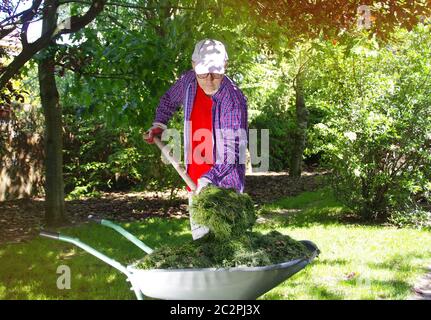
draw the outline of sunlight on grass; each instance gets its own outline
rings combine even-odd
[[[37,238],[28,243],[2,246],[0,252],[0,299],[134,299],[135,295],[130,289],[130,285],[126,280],[125,275],[73,245],[44,238]],[[75,237],[114,259],[125,265],[142,258],[145,253],[111,229],[95,224],[89,224],[76,228],[69,228],[61,230],[63,234]],[[142,223],[128,223],[121,225],[153,248],[166,243],[177,243],[186,241],[192,237],[188,231],[188,220],[149,219]],[[69,266],[71,270],[71,290],[61,290],[57,288],[57,268],[61,265]]]
[[[409,294],[413,284],[424,272],[424,268],[431,263],[431,247],[425,244],[431,243],[431,232],[410,229],[397,229],[392,227],[342,223],[341,217],[348,211],[326,190],[320,190],[316,192],[307,192],[295,197],[286,198],[263,207],[261,216],[266,220],[255,227],[255,231],[268,232],[273,229],[289,235],[298,240],[305,239],[313,241],[321,249],[321,254],[312,264],[261,297],[261,299],[405,299]],[[134,299],[135,297],[124,275],[84,251],[69,244],[42,238],[36,238],[28,243],[4,245],[0,247],[0,299]],[[64,229],[61,232],[79,239],[125,265],[129,264],[143,257],[145,253],[111,229],[95,224],[90,224],[79,227]],[[142,222],[121,224],[126,229],[153,248],[163,244],[181,243],[191,239],[188,219],[173,219],[151,218]],[[71,270],[71,290],[61,290],[57,288],[57,268],[61,265],[68,265]]]
[[[304,270],[263,296],[262,299],[273,299],[278,297],[284,299],[405,299],[410,293],[411,288],[414,283],[425,271],[425,267],[431,263],[431,247],[423,245],[431,242],[431,232],[410,229],[398,229],[391,227],[341,223],[339,219],[347,210],[334,200],[329,191],[321,190],[317,192],[308,192],[294,198],[286,198],[265,207],[263,211],[263,217],[269,217],[269,222],[257,227],[262,231],[276,229],[291,236],[296,239],[306,239],[315,242],[321,251],[320,257]],[[300,209],[292,214],[282,215],[283,209]]]

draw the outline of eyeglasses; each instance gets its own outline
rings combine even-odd
[[[211,74],[212,76],[212,78],[217,79],[221,79],[223,76],[223,74],[214,73],[206,73],[204,74],[196,74],[196,76],[200,79],[205,79]]]

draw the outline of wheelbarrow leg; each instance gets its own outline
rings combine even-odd
[[[137,300],[144,300],[144,296],[138,286],[133,282],[131,278],[128,278],[128,280],[131,284],[132,286],[131,290],[132,288],[136,296]]]

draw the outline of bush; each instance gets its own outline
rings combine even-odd
[[[431,104],[431,87],[429,61],[431,57],[431,38],[428,27],[421,26],[412,32],[400,31],[396,40],[382,49],[374,40],[367,40],[353,47],[343,58],[336,61],[341,72],[337,74],[337,79],[328,80],[328,96],[334,106],[331,118],[316,127],[327,140],[326,157],[328,167],[332,170],[331,183],[339,199],[362,215],[366,219],[378,218],[385,219],[393,212],[403,213],[402,209],[414,205],[417,197],[429,198],[431,187],[431,114],[428,109]],[[348,99],[344,96],[347,87],[350,92]],[[356,78],[352,77],[351,68],[355,68]]]
[[[288,90],[285,84],[281,84],[279,88],[265,101],[265,105],[261,109],[260,114],[253,119],[250,124],[250,128],[261,130],[264,129],[269,129],[269,171],[285,171],[289,169],[294,146],[298,135],[296,121],[295,100],[292,90]],[[319,164],[322,148],[324,142],[319,136],[314,133],[313,125],[320,122],[327,113],[321,106],[310,102],[307,99],[306,106],[309,112],[309,126],[304,154],[304,162],[313,165]],[[258,146],[260,146],[260,134],[258,134]]]
[[[389,222],[396,226],[401,227],[411,227],[419,229],[431,229],[431,212],[417,207],[416,208],[404,210],[397,210],[391,213],[391,215],[389,218]]]
[[[142,139],[140,128],[132,128],[128,133],[121,129],[111,128],[105,124],[103,120],[92,117],[86,118],[71,114],[65,115],[64,156],[65,192],[69,198],[79,198],[85,196],[97,196],[102,191],[129,190],[131,189],[162,190],[170,189],[172,194],[173,190],[181,186],[182,182],[175,170],[169,165],[165,165],[160,158],[160,152],[156,146],[146,144]]]
[[[294,125],[292,115],[287,112],[277,112],[274,110],[263,110],[262,114],[255,118],[250,125],[250,128],[261,130],[264,129],[269,129],[269,144],[270,148],[269,153],[269,171],[283,171],[288,169],[290,160],[293,128]],[[258,134],[258,150],[260,150],[260,134]]]

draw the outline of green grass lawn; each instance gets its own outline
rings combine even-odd
[[[411,229],[398,229],[391,227],[343,223],[341,218],[347,210],[336,202],[328,191],[321,190],[316,192],[304,193],[296,197],[286,198],[263,208],[262,221],[255,229],[265,232],[275,229],[298,240],[307,239],[316,243],[321,251],[321,255],[308,267],[261,297],[263,299],[404,299],[409,296],[412,285],[425,272],[424,268],[431,263],[431,232]],[[0,245],[0,299],[135,299],[134,295],[125,279],[124,275],[78,248],[70,244],[48,239],[37,238],[26,244]],[[62,233],[79,238],[86,243],[121,262],[126,264],[142,257],[144,253],[114,231],[105,227],[93,224],[79,227],[64,229]],[[188,220],[173,220],[151,218],[142,223],[127,223],[122,225],[150,246],[154,247],[163,243],[179,243],[190,239]],[[71,290],[59,290],[56,285],[59,276],[56,272],[59,265],[66,265],[71,268]]]

